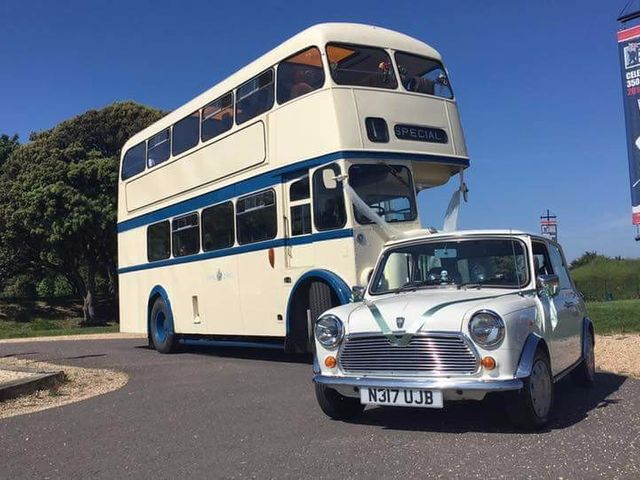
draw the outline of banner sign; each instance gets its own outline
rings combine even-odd
[[[632,205],[632,222],[635,226],[640,224],[640,26],[636,26],[619,31],[617,35],[623,82],[623,97],[625,116],[627,143]]]

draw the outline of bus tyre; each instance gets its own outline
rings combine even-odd
[[[178,343],[174,330],[173,322],[163,299],[158,297],[155,301],[152,307],[150,318],[149,330],[151,335],[151,341],[156,350],[161,353],[171,353],[177,351]]]
[[[307,349],[310,353],[315,351],[314,332],[315,323],[321,314],[333,307],[331,288],[324,282],[315,282],[311,284],[309,292],[309,301],[310,319],[307,330]]]
[[[355,417],[359,415],[363,412],[365,406],[361,404],[358,398],[346,397],[342,395],[335,390],[324,385],[315,383],[315,389],[316,397],[319,405],[323,412],[332,419],[339,420],[347,420]]]
[[[577,385],[584,387],[592,387],[595,382],[595,362],[594,341],[592,333],[588,330],[586,334],[586,338],[584,339],[585,345],[585,353],[582,361],[573,371],[571,375],[573,382]]]
[[[541,428],[549,422],[554,400],[554,385],[548,356],[542,349],[538,349],[535,355],[530,376],[523,380],[523,389],[506,395],[506,409],[512,423],[517,427],[528,430],[533,430]]]

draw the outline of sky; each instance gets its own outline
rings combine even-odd
[[[0,133],[18,133],[25,142],[30,132],[51,128],[59,122],[93,108],[100,108],[115,101],[132,100],[166,110],[173,110],[296,33],[318,22],[339,21],[373,24],[406,33],[435,47],[443,56],[458,101],[472,166],[464,174],[470,190],[469,201],[461,207],[460,228],[510,228],[538,232],[539,216],[548,208],[558,216],[560,240],[570,260],[592,249],[610,256],[640,257],[640,242],[635,242],[631,214],[621,83],[616,42],[617,18],[625,0],[551,0],[369,1],[184,1],[30,1],[0,0]],[[457,186],[454,182],[419,195],[420,216],[425,224],[440,227],[450,196]]]

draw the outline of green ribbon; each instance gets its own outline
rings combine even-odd
[[[513,295],[525,295],[538,292],[534,289],[528,290],[521,290],[517,292],[512,292],[505,294],[494,295],[481,297],[470,298],[441,303],[425,311],[421,316],[424,320],[414,333],[407,332],[399,333],[394,333],[375,304],[367,301],[364,302],[371,313],[382,333],[392,345],[401,346],[406,346],[411,340],[417,332],[421,330],[428,318],[432,316],[439,311],[447,307],[463,303],[493,299]]]

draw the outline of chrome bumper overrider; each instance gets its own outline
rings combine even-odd
[[[494,392],[516,390],[520,390],[523,386],[522,379],[496,380],[447,379],[440,378],[428,379],[400,379],[368,377],[350,377],[319,375],[314,375],[313,382],[329,386],[339,386],[389,388],[423,389],[444,390],[466,390]]]

